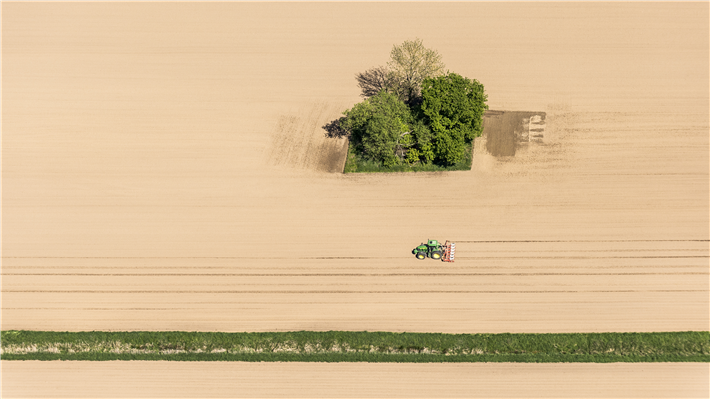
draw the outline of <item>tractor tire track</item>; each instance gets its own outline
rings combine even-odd
[[[710,292],[709,290],[539,290],[456,290],[4,290],[8,293],[45,293],[68,294],[187,294],[511,294],[524,294],[575,293],[650,293],[673,292]]]
[[[646,275],[710,275],[710,272],[669,272],[665,273],[653,272],[647,272],[645,273],[267,273],[269,274],[261,273],[2,273],[3,276],[90,276],[111,277],[126,276],[137,277],[154,276],[193,277],[197,276],[204,277],[421,277],[454,276],[620,276],[631,275],[635,276]]]

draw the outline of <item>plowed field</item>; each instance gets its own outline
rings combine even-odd
[[[707,331],[709,322],[709,202],[708,3],[539,4],[256,3],[3,3],[2,8],[2,258],[2,329],[63,330],[185,330],[224,331],[357,330],[463,332]],[[485,136],[476,141],[471,172],[340,175],[346,142],[325,138],[321,127],[361,99],[353,74],[386,62],[392,45],[417,36],[441,53],[448,69],[484,83],[491,110],[545,112],[544,136],[530,121],[528,141],[487,146]],[[410,250],[427,238],[457,242],[456,263],[415,260]]]
[[[708,365],[699,363],[592,364],[446,364],[322,363],[158,362],[26,362],[3,362],[3,397],[66,397],[75,398],[146,397],[199,398],[216,397],[309,397],[388,397],[411,398],[444,397],[475,398],[498,397],[576,397],[673,398],[708,397]]]

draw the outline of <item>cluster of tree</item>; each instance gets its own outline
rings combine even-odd
[[[351,147],[364,158],[380,162],[385,166],[404,164],[432,163],[446,166],[455,164],[464,158],[465,144],[481,134],[483,113],[487,110],[487,96],[481,83],[454,73],[445,72],[441,57],[436,51],[425,48],[419,38],[393,47],[390,62],[385,66],[376,67],[355,76],[366,100],[345,111],[343,117],[324,126],[331,136],[349,136]]]

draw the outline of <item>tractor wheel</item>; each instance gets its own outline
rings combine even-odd
[[[442,255],[443,254],[439,251],[435,251],[431,253],[431,258],[436,260],[441,259]]]
[[[426,254],[422,252],[418,252],[416,255],[416,258],[420,260],[422,260],[426,259]]]

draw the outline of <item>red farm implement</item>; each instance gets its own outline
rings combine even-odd
[[[443,247],[444,247],[444,255],[443,253],[442,261],[447,262],[454,262],[455,256],[455,243],[451,242],[447,240]]]

